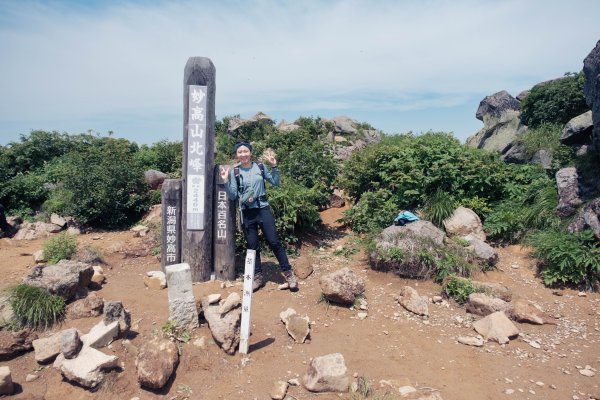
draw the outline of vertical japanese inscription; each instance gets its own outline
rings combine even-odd
[[[189,93],[187,131],[187,193],[187,203],[186,207],[187,225],[187,230],[205,230],[205,207],[204,203],[205,195],[206,167],[205,169],[206,153],[206,119],[206,110],[207,90],[207,86],[189,85]]]
[[[176,206],[167,206],[166,227],[166,261],[167,265],[179,262],[178,257],[178,247],[179,243],[177,243],[177,227],[180,221],[177,221],[178,211]]]
[[[227,194],[223,186],[219,184],[217,192],[216,222],[216,237],[215,239],[217,243],[226,243],[227,238],[228,222],[228,214],[229,210]]]

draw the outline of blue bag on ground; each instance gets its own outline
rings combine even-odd
[[[411,222],[418,221],[419,219],[416,215],[408,211],[404,210],[402,210],[394,220],[394,225],[400,225],[402,226],[406,224]]]

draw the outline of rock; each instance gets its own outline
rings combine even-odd
[[[592,142],[593,146],[597,152],[600,152],[600,41],[598,41],[595,46],[584,60],[583,72],[585,76],[585,82],[583,90],[586,99],[586,103],[590,106],[592,113],[593,128],[592,133]]]
[[[34,340],[32,343],[35,353],[35,360],[40,363],[45,363],[53,361],[57,356],[60,352],[61,348],[61,339],[62,333],[60,332],[48,337],[46,337]]]
[[[136,225],[129,230],[133,232],[134,232],[134,236],[137,237],[145,237],[148,233],[150,229],[149,228],[149,227],[142,225]]]
[[[295,275],[300,279],[305,279],[312,274],[314,270],[312,258],[308,256],[302,256],[298,257],[294,263],[293,270]]]
[[[543,169],[548,170],[552,168],[553,156],[553,151],[551,150],[540,149],[532,156],[531,163],[534,164],[540,164]]]
[[[10,302],[10,297],[8,293],[0,291],[0,325],[3,325],[15,319],[15,315]]]
[[[412,234],[418,238],[429,239],[437,245],[442,246],[446,237],[445,233],[428,221],[420,220],[401,226],[390,226],[384,229],[381,234],[381,238],[385,241],[396,244],[397,247],[401,247],[398,242],[400,237],[404,234]]]
[[[297,314],[295,310],[289,308],[279,314],[282,321],[285,325],[288,333],[297,343],[304,343],[306,339],[310,333],[310,320],[308,316],[301,317]]]
[[[519,330],[506,316],[504,312],[498,311],[483,318],[473,324],[473,328],[487,340],[492,340],[496,341],[500,344],[504,344],[509,342],[511,337],[515,337],[519,334]]]
[[[559,198],[559,203],[556,209],[556,212],[559,217],[564,218],[568,217],[574,214],[578,207],[583,203],[579,191],[578,174],[575,167],[569,167],[567,168],[563,168],[556,172],[556,179]]]
[[[247,119],[243,119],[238,117],[234,117],[229,119],[228,128],[228,133],[231,135],[241,127],[259,123],[269,125],[273,125],[274,123],[273,119],[267,115],[261,112],[258,112],[253,116]]]
[[[147,275],[144,279],[144,285],[149,288],[155,290],[161,290],[166,288],[167,286],[166,276],[164,272],[160,271],[149,271],[145,274]]]
[[[81,232],[80,228],[74,227],[75,226],[71,226],[67,228],[66,233],[70,235],[76,236],[81,234]]]
[[[50,217],[50,223],[51,223],[60,227],[61,229],[66,227],[67,225],[67,220],[64,218],[55,213],[52,213]]]
[[[288,382],[282,381],[278,381],[274,383],[273,388],[272,388],[270,393],[271,399],[276,400],[283,400],[285,397],[289,386]]]
[[[40,222],[36,222],[32,223],[27,221],[25,221],[20,227],[17,233],[13,238],[15,240],[32,240],[40,238],[44,238],[48,237],[53,233],[57,233],[61,231],[63,227],[50,223]]]
[[[507,311],[508,316],[512,319],[518,322],[526,322],[539,325],[545,324],[556,324],[553,320],[537,307],[532,304],[521,299],[517,299],[511,306]]]
[[[105,282],[106,278],[103,272],[103,271],[102,267],[98,266],[93,266],[93,268],[94,272],[90,282],[96,285],[101,285]]]
[[[222,296],[218,293],[214,294],[210,294],[207,296],[207,300],[209,304],[215,304],[219,302],[220,302]]]
[[[481,101],[475,117],[484,122],[484,127],[471,137],[467,138],[466,143],[469,146],[484,149],[491,151],[497,151],[503,154],[509,150],[514,140],[525,132],[527,127],[521,124],[520,119],[520,106],[518,101],[505,91],[502,91],[486,97]]]
[[[482,337],[481,337],[462,336],[457,339],[459,343],[471,346],[477,347],[481,347],[484,345],[484,341]]]
[[[466,311],[472,314],[483,316],[486,316],[495,312],[501,311],[505,311],[509,308],[509,304],[503,300],[498,298],[491,297],[483,293],[473,293],[469,295],[468,301],[466,305]]]
[[[596,238],[600,240],[600,197],[598,197],[588,203],[581,209],[568,227],[568,231],[572,233],[581,231],[585,229],[589,229],[593,231]]]
[[[93,317],[101,315],[103,313],[104,305],[104,301],[100,298],[94,293],[90,293],[87,297],[76,301],[67,305],[66,310],[66,314],[67,318],[72,319],[76,319]]]
[[[31,342],[39,337],[33,332],[25,330],[22,330],[18,332],[13,332],[5,330],[0,330],[0,359],[4,360],[13,358],[24,352],[32,350],[33,346]]]
[[[235,308],[224,314],[220,314],[220,306],[217,304],[210,304],[207,297],[202,298],[202,307],[204,312],[204,316],[209,325],[213,338],[226,353],[231,355],[234,354],[239,344],[240,338],[241,308]]]
[[[160,188],[162,184],[167,177],[167,174],[157,170],[151,170],[153,169],[149,170],[144,171],[144,177],[145,181],[152,189],[156,189]]]
[[[71,328],[65,330],[61,332],[60,339],[60,351],[66,359],[71,359],[76,357],[81,349],[83,344],[79,336],[79,332],[75,328]]]
[[[365,289],[365,281],[347,267],[330,274],[322,276],[319,282],[324,296],[330,301],[337,303],[349,305],[353,303],[357,296],[363,293]]]
[[[104,316],[103,320],[106,325],[108,325],[114,321],[118,322],[119,331],[119,335],[122,337],[130,330],[131,326],[131,316],[128,310],[124,308],[124,307],[120,301],[106,301],[104,304]]]
[[[203,336],[199,338],[195,340],[194,339],[193,345],[200,348],[204,350],[207,348],[206,340],[207,339]]]
[[[285,120],[281,120],[281,121],[276,127],[279,131],[286,132],[290,132],[300,128],[300,126],[294,123],[289,123]]]
[[[343,355],[339,353],[335,353],[327,355],[313,358],[304,377],[304,385],[306,389],[312,392],[344,392],[348,391],[349,383],[349,377],[346,375],[347,371]]]
[[[560,142],[565,145],[590,144],[591,142],[591,137],[594,125],[592,119],[592,111],[590,110],[570,120],[564,127],[560,138]]]
[[[597,374],[591,369],[587,368],[582,368],[584,369],[580,369],[579,372],[582,375],[588,377],[593,377]]]
[[[66,379],[73,381],[86,388],[94,388],[103,381],[104,377],[103,371],[112,369],[118,367],[118,356],[109,356],[95,349],[88,346],[83,346],[78,356],[73,359],[67,359],[60,353],[54,363],[54,368],[58,369]]]
[[[469,243],[471,251],[472,250],[478,260],[479,260],[490,266],[496,265],[499,259],[498,253],[495,249],[485,242],[471,235],[467,235],[462,238]]]
[[[39,263],[43,263],[47,262],[47,260],[44,255],[44,251],[41,249],[33,253],[33,259],[34,263],[38,264]]]
[[[444,228],[448,236],[465,236],[469,235],[482,241],[486,241],[486,236],[483,230],[483,226],[479,217],[475,212],[470,209],[461,206],[456,209],[450,217],[443,221]]]
[[[162,204],[157,204],[152,206],[151,206],[149,210],[144,217],[140,221],[141,224],[150,227],[160,227],[162,223]]]
[[[119,322],[115,320],[109,323],[105,323],[105,321],[100,321],[86,334],[81,337],[82,342],[86,346],[98,349],[104,347],[108,345],[118,337],[119,333]]]
[[[52,294],[58,295],[70,301],[75,295],[78,289],[87,287],[90,283],[94,272],[92,265],[75,261],[61,260],[57,264],[44,267],[37,266],[33,268],[31,273],[24,279],[23,283],[33,286],[39,287],[47,290]]]
[[[513,142],[509,149],[502,155],[501,159],[506,163],[523,164],[529,162],[530,158],[527,149],[524,144],[518,143]]]
[[[490,296],[496,297],[501,299],[507,302],[510,302],[512,298],[512,291],[506,286],[502,284],[490,282],[472,281],[472,283],[476,290],[476,292],[482,292]]]
[[[175,370],[179,361],[179,355],[177,347],[171,340],[156,338],[143,344],[137,357],[135,363],[137,372],[138,380],[141,386],[153,389],[158,389],[163,388],[170,378]]]
[[[32,382],[38,379],[39,377],[39,375],[33,374],[28,374],[25,379],[26,382]]]
[[[12,395],[14,391],[14,387],[11,373],[9,366],[0,366],[0,395]]]
[[[407,310],[421,316],[429,316],[428,305],[428,298],[425,296],[419,296],[418,292],[413,288],[409,286],[404,286],[400,293],[399,303]]]
[[[329,196],[329,206],[332,208],[340,208],[344,207],[346,203],[345,202],[342,192],[338,189],[334,189],[333,193]]]
[[[240,306],[241,306],[241,299],[240,295],[236,292],[234,292],[229,294],[229,295],[219,307],[219,311],[221,314],[225,314],[229,312],[231,310]]]

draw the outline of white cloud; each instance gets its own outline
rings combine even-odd
[[[0,129],[2,121],[97,120],[100,116],[173,114],[181,109],[183,68],[189,56],[208,56],[217,68],[217,114],[289,111],[318,110],[406,110],[457,106],[503,89],[515,94],[537,82],[581,69],[582,61],[600,38],[600,26],[596,23],[600,2],[580,0],[575,8],[569,1],[468,1],[458,2],[436,1],[304,1],[271,1],[261,1],[116,3],[110,5],[81,7],[68,3],[7,3],[0,21],[0,88]]]

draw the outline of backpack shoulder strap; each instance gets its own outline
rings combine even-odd
[[[236,164],[234,167],[234,176],[236,180],[238,191],[241,193],[243,189],[241,181],[240,173],[240,169],[239,164]]]
[[[261,174],[263,178],[263,180],[267,179],[265,177],[265,168],[263,163],[262,162],[258,162],[257,164],[261,172]]]

